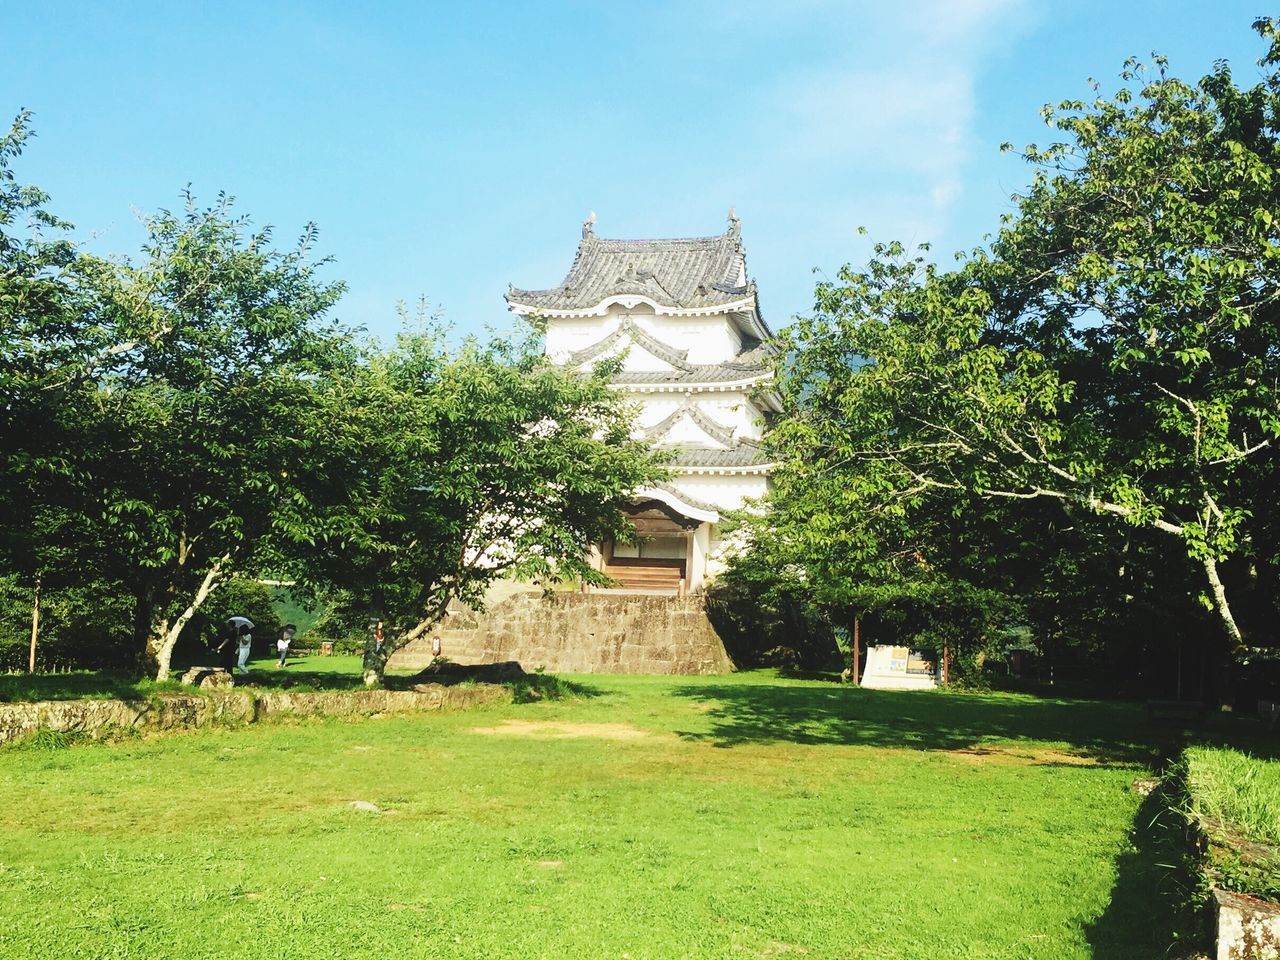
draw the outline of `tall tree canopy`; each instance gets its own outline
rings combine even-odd
[[[285,438],[296,445],[302,411],[325,377],[355,360],[346,335],[325,319],[343,286],[321,280],[309,251],[316,232],[310,226],[290,251],[274,247],[269,230],[254,231],[225,196],[203,210],[188,196],[185,211],[146,217],[147,240],[138,261],[107,261],[79,252],[65,237],[68,224],[47,211],[44,192],[19,183],[11,166],[30,134],[24,113],[0,144],[0,495],[6,507],[0,529],[3,569],[32,581],[92,580],[104,593],[123,590],[135,600],[134,648],[163,679],[181,627],[230,570],[253,566],[276,531],[276,511],[298,491],[288,485]]]
[[[14,578],[38,603],[41,587],[57,589],[103,573],[97,563],[80,548],[91,536],[86,512],[94,501],[70,452],[82,449],[102,421],[94,384],[87,375],[109,351],[96,290],[102,264],[80,253],[67,235],[71,225],[48,210],[48,197],[39,187],[20,182],[13,166],[31,137],[30,115],[24,110],[0,138],[0,505],[0,574]]]
[[[646,443],[632,438],[632,411],[621,394],[609,388],[607,365],[586,376],[548,363],[535,341],[469,341],[453,352],[440,331],[425,328],[403,333],[394,349],[377,353],[350,380],[330,383],[329,405],[316,408],[322,439],[301,468],[310,492],[296,502],[294,555],[299,578],[314,587],[342,590],[356,611],[387,623],[384,645],[366,652],[366,682],[379,683],[388,657],[439,622],[452,599],[480,605],[487,587],[497,578],[604,581],[587,560],[591,544],[630,535],[620,508],[629,492],[666,476],[666,470]],[[337,484],[346,492],[342,498],[326,497],[322,489]]]
[[[1241,90],[1224,63],[1194,85],[1168,75],[1165,64],[1127,64],[1118,94],[1046,109],[1046,120],[1065,140],[1024,152],[1036,175],[990,246],[944,271],[892,244],[878,246],[871,265],[819,286],[816,315],[791,327],[778,378],[788,409],[772,440],[784,462],[758,540],[788,550],[815,588],[837,593],[868,582],[909,579],[955,562],[945,530],[952,523],[976,525],[993,511],[1017,525],[1035,517],[1044,534],[1104,521],[1151,533],[1175,557],[1199,567],[1204,595],[1238,656],[1246,643],[1235,596],[1251,593],[1260,578],[1274,582],[1277,554],[1273,520],[1255,508],[1261,493],[1277,487],[1277,438],[1280,434],[1280,108],[1280,58],[1272,45],[1260,84]],[[1275,24],[1266,19],[1255,26],[1274,44]]]
[[[327,377],[341,377],[355,360],[346,335],[326,318],[344,287],[321,279],[310,251],[316,232],[309,226],[291,250],[274,247],[269,230],[253,231],[224,195],[211,208],[200,209],[190,197],[183,213],[162,212],[145,220],[149,236],[140,263],[120,265],[104,293],[104,309],[121,347],[100,379],[99,399],[107,415],[103,434],[87,455],[90,471],[102,487],[105,516],[99,531],[137,603],[137,638],[163,678],[180,631],[208,595],[233,568],[252,568],[278,533],[280,510],[301,493],[290,472],[292,451],[310,441],[303,433],[315,395]]]

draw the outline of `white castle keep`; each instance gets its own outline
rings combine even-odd
[[[566,277],[557,287],[541,290],[509,289],[506,298],[512,312],[543,318],[547,355],[555,362],[586,369],[602,358],[626,351],[625,361],[612,384],[640,403],[636,431],[654,444],[672,450],[674,477],[667,485],[635,491],[628,513],[640,536],[638,543],[604,543],[596,548],[598,567],[630,591],[697,592],[718,572],[722,514],[764,494],[771,464],[760,446],[767,414],[778,410],[778,400],[770,391],[772,334],[761,316],[755,282],[748,280],[739,220],[731,209],[726,233],[711,237],[647,240],[605,239],[594,235],[594,214],[583,224],[582,239]]]

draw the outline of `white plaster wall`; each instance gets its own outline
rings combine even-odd
[[[694,498],[714,505],[721,509],[740,509],[747,498],[761,498],[766,490],[766,478],[761,475],[723,475],[677,474],[672,486]]]
[[[561,363],[567,359],[568,354],[590,346],[612,333],[619,323],[620,316],[615,315],[604,317],[574,318],[557,318],[548,320],[545,335],[545,352],[554,362]]]
[[[718,391],[694,395],[703,411],[717,423],[733,429],[735,437],[756,440],[763,436],[763,414],[744,391]]]
[[[741,352],[741,339],[727,314],[692,317],[657,315],[647,306],[641,305],[629,310],[615,304],[603,316],[583,318],[552,318],[548,320],[545,335],[545,351],[555,362],[563,362],[569,353],[587,348],[612,333],[618,326],[624,316],[629,316],[635,324],[662,342],[677,349],[687,350],[689,363],[710,364],[728,361]]]
[[[727,566],[724,559],[724,550],[725,544],[721,536],[720,524],[708,524],[708,549],[704,572],[703,586],[709,586],[711,581],[723,573]]]
[[[647,428],[656,425],[674,412],[685,401],[682,394],[639,394],[628,391],[631,400],[640,404],[640,410],[636,420],[637,426]]]
[[[744,392],[739,391],[691,393],[644,393],[636,391],[628,391],[629,395],[642,406],[637,421],[639,426],[650,427],[660,422],[691,398],[695,400],[702,411],[716,423],[733,431],[734,438],[756,440],[763,437],[763,417],[760,411]],[[721,446],[717,442],[711,446]]]
[[[670,363],[652,354],[642,346],[631,341],[629,337],[624,337],[622,341],[614,348],[607,352],[604,356],[612,356],[626,352],[622,365],[623,371],[638,372],[647,372],[654,371],[669,372],[675,369]]]
[[[697,448],[724,449],[725,445],[704,431],[702,427],[695,423],[687,413],[674,423],[666,435],[662,438],[661,443],[665,445],[684,445]]]
[[[687,572],[687,590],[694,591],[701,589],[706,578],[708,557],[710,550],[710,537],[713,524],[703,523],[693,530],[690,568]]]
[[[634,322],[662,342],[678,349],[688,350],[688,362],[696,364],[711,364],[729,361],[741,351],[741,341],[728,316],[724,314],[694,317],[679,317],[640,313],[638,308],[631,315]]]

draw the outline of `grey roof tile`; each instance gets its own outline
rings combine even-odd
[[[715,505],[691,496],[672,484],[669,483],[657,484],[658,489],[663,490],[677,497],[683,502],[691,507],[705,510],[711,512],[719,512],[721,508]]]
[[[594,212],[583,225],[582,239],[569,272],[558,286],[540,291],[510,287],[505,297],[510,305],[533,312],[590,310],[612,296],[639,295],[669,309],[688,310],[723,306],[750,298],[753,306],[746,326],[762,338],[773,337],[760,312],[755,282],[746,280],[745,250],[741,241],[740,222],[731,208],[727,232],[717,236],[670,239],[607,239],[594,235]]]
[[[769,465],[772,461],[761,448],[753,444],[742,443],[734,447],[724,450],[691,448],[673,448],[673,457],[671,464],[674,468],[689,467],[744,467]]]
[[[611,383],[623,385],[671,384],[675,385],[738,382],[757,378],[769,373],[769,367],[764,364],[752,365],[720,364],[716,365],[695,366],[691,371],[678,370],[668,371],[623,371],[610,376]]]
[[[572,310],[593,307],[611,296],[631,294],[644,296],[664,306],[685,309],[723,305],[754,295],[754,284],[739,282],[745,268],[745,253],[735,224],[724,235],[692,238],[627,240],[602,238],[586,230],[566,279],[556,287],[544,290],[510,289],[506,299],[535,309]]]

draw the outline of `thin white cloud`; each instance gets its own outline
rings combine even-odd
[[[861,59],[856,64],[834,59],[780,77],[761,93],[760,111],[782,119],[773,129],[780,134],[771,156],[760,159],[774,190],[787,176],[822,182],[829,193],[845,192],[847,201],[831,205],[846,212],[850,193],[870,193],[865,206],[890,221],[870,224],[877,234],[925,241],[945,232],[951,210],[962,190],[964,168],[972,153],[976,78],[988,54],[1008,37],[1024,12],[1023,0],[935,0],[904,5],[845,25],[860,36],[876,33],[881,54],[868,56],[866,43],[859,44]]]

